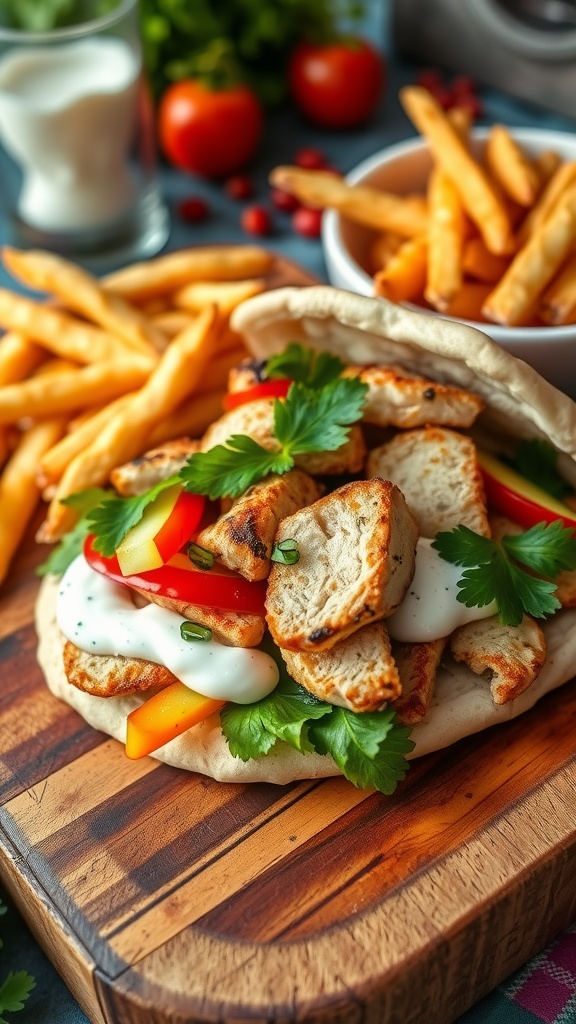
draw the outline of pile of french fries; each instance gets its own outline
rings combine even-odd
[[[426,140],[433,161],[424,195],[398,195],[362,185],[351,186],[329,173],[282,166],[272,171],[271,183],[295,195],[302,203],[337,210],[343,215],[377,232],[370,247],[369,260],[377,294],[399,303],[410,301],[461,319],[496,323],[507,326],[558,325],[576,323],[576,162],[563,162],[557,153],[548,150],[530,158],[502,124],[493,126],[482,152],[470,142],[470,122],[464,110],[444,111],[428,90],[415,86],[401,89],[400,101],[414,125]]]
[[[56,542],[74,524],[77,513],[62,501],[74,492],[106,485],[112,468],[171,438],[200,435],[222,412],[221,402],[230,368],[247,354],[240,337],[231,330],[228,317],[238,303],[264,290],[274,257],[255,245],[183,250],[127,267],[99,281],[77,266],[49,252],[2,249],[3,264],[16,280],[47,297],[37,300],[0,288],[0,420],[0,582],[4,579],[41,498],[49,502],[37,539],[43,542]]]

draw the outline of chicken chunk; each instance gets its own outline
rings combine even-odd
[[[121,656],[107,656],[95,655],[81,650],[69,641],[65,642],[63,653],[64,669],[69,682],[84,692],[101,697],[123,696],[128,694],[145,691],[151,688],[163,688],[177,681],[176,677],[165,667],[144,660]]]
[[[394,426],[405,429],[419,427],[428,424],[439,424],[456,427],[470,427],[485,404],[481,398],[472,393],[454,386],[431,381],[412,374],[397,366],[351,366],[346,369],[345,376],[357,376],[369,389],[362,419],[368,423],[383,427]]]
[[[209,427],[202,439],[201,450],[207,451],[218,445],[224,445],[233,434],[247,434],[264,447],[274,450],[280,447],[273,435],[273,399],[260,399],[245,404],[225,414]],[[335,451],[302,454],[295,457],[296,466],[313,475],[352,473],[357,473],[362,470],[366,454],[366,450],[361,429],[357,423],[350,428],[349,437],[345,444]]]
[[[214,641],[227,646],[243,647],[247,648],[257,646],[262,640],[265,629],[265,622],[263,618],[257,615],[236,613],[228,610],[211,607],[197,606],[184,601],[150,592],[140,591],[132,588],[138,593],[162,607],[175,611],[185,619],[212,629],[212,637]]]
[[[505,704],[521,694],[536,678],[544,663],[546,656],[546,641],[542,630],[538,624],[528,616],[524,616],[519,626],[503,625],[494,617],[470,623],[455,630],[450,639],[451,652],[456,661],[465,663],[476,675],[489,674],[492,698],[497,705]]]
[[[347,484],[282,521],[276,536],[276,542],[292,538],[297,541],[300,558],[297,564],[289,566],[274,563],[269,578],[266,602],[268,624],[273,637],[280,648],[296,651],[317,651],[329,649],[362,626],[390,615],[401,602],[414,573],[417,526],[400,491],[390,482],[374,479]]]
[[[482,535],[490,536],[483,482],[474,443],[469,437],[441,427],[433,426],[398,434],[390,441],[370,452],[367,464],[367,476],[392,480],[401,490],[418,523],[421,535],[431,539],[440,531],[450,530],[461,524]]]
[[[315,696],[329,703],[343,707],[355,712],[369,712],[381,710],[389,700],[393,700],[401,693],[397,668],[391,653],[390,641],[384,624],[380,622],[367,625],[341,640],[330,649],[317,652],[296,652],[282,649],[282,655],[292,678]]]
[[[447,640],[443,638],[435,641],[416,643],[394,643],[392,649],[393,656],[398,670],[401,687],[401,696],[394,703],[394,708],[401,722],[406,725],[413,725],[425,717],[433,697],[436,674]]]
[[[151,450],[135,459],[123,464],[112,471],[110,478],[113,485],[121,496],[131,496],[143,494],[158,483],[179,472],[186,462],[188,457],[199,450],[199,442],[185,437],[168,442],[157,448]]]
[[[262,580],[268,576],[270,569],[270,559],[278,526],[281,520],[317,500],[322,494],[321,486],[301,470],[293,470],[283,476],[271,475],[252,487],[234,503],[232,509],[198,534],[197,543],[211,551],[217,560],[251,580]]]
[[[266,374],[266,360],[251,358],[242,361],[230,370],[228,378],[228,392],[235,393],[250,389],[269,379]]]

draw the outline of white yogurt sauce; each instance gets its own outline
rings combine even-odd
[[[140,57],[121,39],[97,37],[67,44],[42,47],[20,47],[5,54],[0,61],[0,139],[21,167],[24,176],[18,203],[18,212],[24,221],[37,229],[49,231],[76,230],[101,225],[115,218],[134,201],[136,188],[128,162],[129,151],[135,136],[138,114]]]
[[[462,575],[462,568],[444,560],[431,545],[431,540],[421,537],[417,543],[415,573],[402,603],[393,615],[385,620],[387,630],[393,639],[403,642],[425,642],[446,637],[458,626],[489,617],[497,613],[496,601],[482,607],[468,607],[457,601],[458,589],[457,584]]]
[[[187,642],[180,637],[181,615],[152,603],[137,609],[133,603],[129,588],[114,582],[92,569],[81,554],[67,569],[60,583],[57,602],[57,623],[64,636],[82,650],[101,655],[117,655],[142,659],[163,665],[187,686],[207,697],[244,704],[253,703],[270,693],[278,683],[278,670],[273,658],[258,650],[229,647],[213,642]]]

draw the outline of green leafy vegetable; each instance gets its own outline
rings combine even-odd
[[[10,972],[0,986],[0,1015],[7,1011],[14,1012],[23,1009],[30,992],[35,986],[35,980],[31,975],[24,971]],[[0,899],[0,916],[4,916],[8,909]],[[0,1016],[0,1024],[8,1024],[4,1017]],[[0,938],[0,949],[4,944]]]
[[[173,476],[162,481],[141,495],[125,498],[108,495],[87,513],[88,530],[95,535],[94,549],[106,557],[112,557],[126,535],[141,520],[145,510],[163,491],[179,482],[178,476]]]
[[[576,569],[576,534],[557,520],[551,524],[539,524],[520,534],[503,538],[498,542],[479,535],[461,525],[451,531],[438,533],[432,545],[447,562],[467,567],[458,583],[459,592],[457,600],[469,607],[483,607],[495,600],[498,610],[499,622],[513,626],[520,624],[524,613],[540,619],[559,609],[560,603],[555,595],[556,586],[552,581],[534,578],[522,566],[549,577],[554,577],[563,569]]]
[[[88,516],[92,510],[110,497],[109,492],[100,488],[89,488],[63,499],[62,503],[76,509],[79,513],[79,519],[73,528],[65,534],[59,544],[55,546],[48,557],[36,570],[38,575],[54,574],[61,575],[82,551],[85,539],[90,531]]]
[[[558,453],[549,442],[541,439],[524,439],[518,443],[512,458],[500,457],[504,461],[529,481],[535,484],[557,499],[561,501],[575,490],[563,478],[558,471],[557,466]]]
[[[323,387],[340,377],[345,367],[345,363],[337,357],[327,352],[317,352],[292,341],[284,351],[270,358],[266,364],[266,377],[271,378],[289,378],[312,389],[318,389]]]
[[[392,707],[376,713],[358,714],[317,699],[295,683],[288,674],[277,649],[266,643],[264,648],[276,659],[280,672],[280,683],[270,695],[251,705],[227,704],[220,713],[222,728],[232,755],[245,761],[265,756],[279,740],[299,751],[331,755],[344,776],[359,788],[374,788],[386,794],[392,793],[409,768],[405,756],[415,746],[409,738],[410,729],[399,724]]]
[[[345,443],[349,432],[349,426],[360,418],[368,387],[357,378],[340,378],[317,390],[312,390],[299,383],[292,384],[284,401],[278,399],[274,400],[274,436],[281,448],[274,450],[266,449],[248,436],[234,434],[225,445],[219,445],[204,453],[197,453],[191,456],[179,474],[185,488],[195,493],[206,494],[212,499],[225,496],[236,497],[257,481],[270,473],[285,473],[293,467],[295,454],[336,450]]]

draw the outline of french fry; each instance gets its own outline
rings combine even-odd
[[[450,178],[459,192],[465,211],[477,226],[489,250],[497,254],[505,254],[513,249],[514,243],[509,216],[506,208],[492,186],[485,172],[473,158],[443,110],[427,90],[417,86],[410,86],[400,90],[401,103],[418,131],[425,136],[437,166],[441,167]]]
[[[43,489],[57,483],[72,460],[90,445],[98,437],[104,426],[125,407],[136,392],[130,392],[107,404],[87,418],[61,438],[56,444],[44,453],[39,461],[36,478],[39,487]]]
[[[481,237],[474,237],[465,242],[463,256],[463,267],[464,273],[480,281],[493,284],[497,282],[504,274],[511,262],[510,257],[496,256],[488,251]]]
[[[561,159],[558,153],[552,150],[547,150],[539,153],[533,158],[533,164],[540,178],[540,191],[546,186],[558,169],[561,163]]]
[[[167,337],[169,341],[182,331],[188,328],[194,320],[194,315],[182,309],[171,309],[164,310],[151,317],[152,321],[163,333]]]
[[[172,296],[172,301],[176,307],[194,312],[199,312],[208,305],[215,304],[221,314],[230,314],[235,307],[247,299],[262,292],[265,288],[265,281],[261,278],[227,282],[221,282],[199,281],[193,282],[176,291]]]
[[[426,283],[427,263],[427,240],[424,236],[406,241],[392,258],[384,269],[375,275],[375,293],[398,303],[417,298],[422,295]]]
[[[28,379],[22,382],[0,387],[0,424],[15,422],[24,417],[42,418],[76,410],[90,404],[111,400],[143,384],[148,374],[141,366],[116,360],[103,362],[73,370]]]
[[[413,237],[421,235],[427,231],[427,211],[424,197],[412,195],[405,196],[388,193],[366,186],[351,186],[332,173],[287,166],[275,167],[269,178],[272,185],[290,193],[306,205],[335,209],[352,220],[378,230],[395,232],[403,237]]]
[[[546,324],[554,325],[576,323],[576,255],[571,255],[558,275],[552,282],[543,295],[539,308],[540,317]]]
[[[225,390],[216,390],[197,395],[184,401],[177,409],[158,424],[147,439],[146,446],[152,448],[174,438],[183,436],[198,437],[202,435],[210,424],[222,414],[223,409],[222,402]]]
[[[212,248],[198,248],[169,253],[143,263],[134,264],[106,276],[102,281],[105,287],[131,301],[136,302],[144,301],[148,304],[152,299],[174,291],[192,281],[212,280],[227,281],[265,275],[272,266],[274,256],[263,248],[255,246],[216,246]]]
[[[13,383],[24,379],[37,368],[45,357],[45,353],[43,349],[19,334],[13,333],[6,333],[0,339],[0,386]],[[0,467],[4,464],[11,451],[11,440],[9,431],[4,427],[0,427]]]
[[[465,226],[464,213],[459,194],[449,177],[440,168],[434,168],[430,176],[428,191],[429,221],[427,257],[427,273],[424,294],[427,301],[438,310],[446,309],[462,286],[462,263]]]
[[[548,219],[542,223],[515,257],[502,279],[488,297],[483,307],[483,313],[489,320],[508,325],[523,324],[533,311],[543,290],[552,279],[568,255],[576,240],[576,184],[570,189],[563,192]]]
[[[56,494],[49,507],[47,517],[36,538],[43,542],[59,539],[75,522],[76,512],[63,504],[61,499],[79,490],[106,483],[113,468],[123,462],[132,459],[143,451],[150,435],[159,422],[172,413],[183,400],[194,391],[211,355],[216,338],[216,311],[214,306],[207,308],[188,329],[176,338],[166,350],[146,383],[117,415],[107,423],[89,447],[73,459],[61,477]]]
[[[23,252],[5,245],[2,250],[3,263],[12,275],[33,289],[50,293],[63,301],[66,306],[124,341],[126,346],[152,358],[165,347],[166,341],[161,332],[153,327],[140,311],[131,306],[119,296],[106,292],[90,274],[80,267],[52,253],[35,250]]]
[[[131,360],[149,368],[157,358],[156,353],[152,356],[130,351],[120,339],[101,329],[71,316],[63,311],[0,288],[0,325],[8,329],[22,334],[57,355],[85,364],[95,363],[101,361],[117,360],[128,353]]]
[[[201,394],[226,387],[230,371],[241,362],[242,359],[246,357],[246,348],[236,346],[225,351],[216,353],[211,360],[209,370],[198,383],[196,390],[196,394]]]
[[[458,293],[454,297],[449,305],[443,312],[447,315],[461,319],[481,322],[485,320],[482,310],[483,305],[492,288],[490,284],[479,282],[465,282]]]
[[[385,268],[390,260],[396,253],[405,240],[400,235],[390,232],[380,232],[371,244],[369,252],[369,260],[372,271],[374,273]]]
[[[540,190],[540,176],[537,170],[521,148],[504,126],[496,124],[489,131],[485,154],[487,165],[494,178],[511,198],[524,207],[530,207],[535,201]]]
[[[518,243],[522,247],[531,235],[541,226],[551,213],[562,194],[576,182],[576,162],[567,162],[560,165],[542,192],[533,208],[529,211],[518,232]]]
[[[22,434],[14,451],[7,463],[0,479],[0,583],[4,580],[11,561],[18,547],[36,507],[39,497],[39,491],[35,481],[36,466],[43,453],[55,443],[64,430],[65,421],[61,416],[34,425]]]
[[[468,147],[470,139],[470,131],[472,124],[472,116],[468,108],[456,106],[447,111],[447,116],[454,129],[458,132],[462,142]]]

